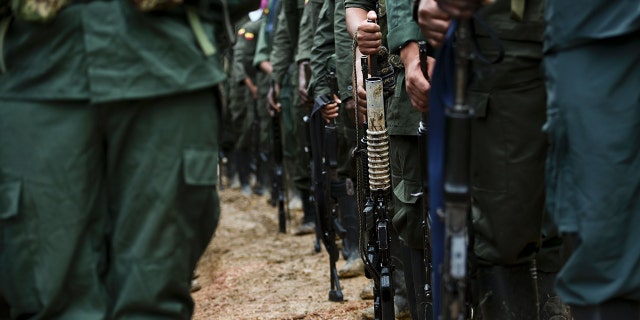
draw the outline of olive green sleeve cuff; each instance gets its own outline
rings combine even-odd
[[[387,39],[390,53],[398,53],[397,51],[408,42],[425,40],[417,24],[411,20],[407,22],[396,26],[389,30]]]
[[[345,8],[358,8],[366,10],[366,11],[375,10],[375,2],[374,2],[367,0],[345,0],[344,3]]]

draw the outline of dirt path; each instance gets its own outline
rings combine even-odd
[[[328,256],[323,246],[321,253],[313,253],[314,235],[298,236],[277,233],[277,210],[268,205],[264,197],[253,196],[247,197],[235,190],[226,189],[220,192],[222,207],[222,216],[215,236],[200,262],[198,272],[202,289],[192,294],[196,304],[194,320],[225,319],[338,319],[342,320],[361,319],[361,311],[372,305],[372,300],[360,300],[359,293],[369,281],[363,277],[341,280],[345,302],[328,302],[329,278]],[[288,232],[296,227],[302,213],[294,210]],[[345,264],[345,260],[338,261],[338,268]]]

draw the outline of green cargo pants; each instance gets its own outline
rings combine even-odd
[[[545,111],[546,97],[543,79],[540,68],[540,61],[536,59],[505,57],[507,63],[495,65],[493,72],[481,81],[477,81],[471,88],[469,99],[475,110],[475,117],[472,123],[471,142],[471,172],[473,216],[474,250],[481,264],[496,265],[513,265],[523,263],[535,257],[540,247],[545,211],[544,174],[547,140],[541,129],[546,119]],[[538,264],[539,269],[549,272],[557,272],[560,267],[559,259],[539,257],[539,261],[559,262],[550,266]],[[545,241],[558,236],[547,228]],[[544,253],[558,254],[558,250],[547,248]]]
[[[26,101],[4,100],[0,109],[0,251],[0,300],[6,299],[10,306],[12,318],[49,319],[189,319],[194,309],[190,294],[190,281],[197,262],[212,236],[219,218],[219,201],[216,189],[218,149],[218,101],[213,88],[195,92],[151,99],[95,104],[84,101]]]

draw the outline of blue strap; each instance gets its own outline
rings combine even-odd
[[[432,250],[432,283],[434,319],[439,319],[442,311],[442,268],[444,260],[445,234],[444,221],[438,216],[438,212],[444,212],[444,193],[443,184],[444,180],[445,148],[445,109],[453,104],[454,98],[455,69],[454,52],[454,37],[457,21],[452,21],[444,42],[442,48],[438,51],[432,77],[431,88],[429,96],[429,131],[428,141],[429,191],[431,209],[429,213]]]

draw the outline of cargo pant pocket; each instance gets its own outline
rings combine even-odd
[[[20,202],[22,191],[22,181],[0,182],[0,293],[7,301],[11,307],[12,316],[36,313],[42,305],[38,298],[39,296],[34,271],[37,257],[36,250],[35,235],[32,227],[33,223],[20,211]]]
[[[217,150],[196,149],[187,149],[183,151],[183,175],[184,183],[179,195],[181,210],[186,213],[183,221],[184,231],[188,239],[192,239],[193,253],[191,262],[195,265],[199,257],[204,251],[218,224],[220,213],[220,206],[216,186],[218,178],[218,154]]]
[[[395,187],[393,191],[396,199],[394,207],[395,211],[392,222],[398,233],[402,241],[408,246],[414,248],[421,248],[423,244],[423,214],[421,202],[421,198],[415,195],[422,191],[420,182],[403,179]]]

